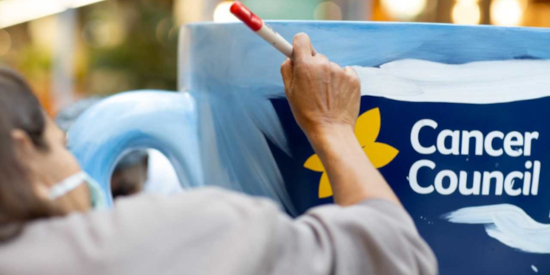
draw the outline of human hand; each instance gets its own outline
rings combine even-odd
[[[302,33],[295,36],[294,43],[294,60],[287,59],[281,66],[281,73],[283,77],[286,94],[295,118],[303,131],[310,137],[315,134],[345,128],[349,129],[353,132],[359,112],[360,102],[360,82],[357,75],[353,69],[349,67],[343,69],[338,65],[329,61],[326,56],[316,53],[307,34]]]

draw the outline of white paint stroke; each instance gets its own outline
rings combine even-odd
[[[538,273],[538,269],[535,265],[531,265],[532,270],[536,273]]]
[[[392,62],[382,65],[378,68],[353,66],[361,81],[361,95],[379,96],[401,101],[420,102],[443,102],[481,104],[501,103],[540,98],[550,96],[550,90],[542,88],[550,86],[550,79],[548,75],[550,68],[550,60],[518,60],[474,62],[458,65],[451,65],[420,60],[407,59]]]
[[[444,218],[450,222],[464,224],[483,224],[488,235],[493,238],[510,247],[529,253],[550,254],[550,224],[543,224],[538,222],[533,219],[522,209],[514,205],[508,204],[499,204],[495,205],[481,206],[463,208],[444,215]]]

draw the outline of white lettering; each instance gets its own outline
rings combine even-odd
[[[418,172],[421,168],[426,167],[435,170],[436,165],[433,161],[427,160],[419,160],[412,165],[409,175],[409,180],[412,190],[419,194],[430,194],[435,192],[441,195],[450,195],[458,191],[462,195],[468,196],[473,195],[477,196],[480,195],[486,196],[491,195],[500,196],[504,194],[511,196],[521,196],[538,195],[539,182],[541,169],[541,165],[540,161],[527,161],[525,167],[529,169],[533,167],[533,178],[530,172],[513,171],[505,175],[501,171],[484,172],[474,171],[470,186],[468,181],[469,175],[466,171],[460,171],[459,174],[451,170],[443,170],[438,172],[435,177],[433,184],[421,186],[418,181]],[[523,188],[521,185],[521,180],[523,180]],[[491,187],[494,181],[494,188]]]
[[[420,160],[416,162],[415,162],[411,167],[409,175],[409,181],[410,185],[413,190],[414,191],[419,194],[428,194],[432,193],[434,190],[433,184],[427,187],[424,187],[420,186],[417,180],[418,170],[423,167],[427,167],[433,170],[436,166],[434,162],[427,160]]]
[[[442,195],[450,195],[458,191],[462,195],[480,195],[487,196],[491,194],[498,196],[505,194],[511,196],[521,196],[538,195],[541,169],[541,162],[528,160],[524,163],[527,171],[513,171],[506,174],[500,171],[473,171],[470,184],[468,180],[470,172],[464,171],[442,170],[436,174],[433,183],[425,182],[421,185],[418,181],[418,173],[421,168],[426,167],[433,171],[436,167],[436,163],[430,160],[423,159],[414,163],[409,172],[409,180],[412,190],[419,194],[430,194],[436,192]],[[442,155],[451,155],[482,156],[484,152],[488,155],[493,157],[508,156],[512,157],[531,156],[533,144],[533,140],[538,140],[540,136],[539,132],[527,132],[511,131],[506,134],[497,130],[489,132],[485,135],[479,130],[466,131],[443,129],[437,134],[437,131],[422,134],[437,135],[434,143],[426,147],[420,143],[420,132],[425,127],[429,127],[435,130],[439,127],[436,121],[429,119],[423,119],[416,122],[412,128],[410,138],[413,149],[420,154],[429,155],[437,152]],[[434,136],[430,136],[429,140],[433,140]],[[431,177],[422,177],[424,180]],[[495,167],[500,167],[497,162]],[[495,143],[495,139],[501,140]]]
[[[498,131],[494,131],[489,133],[486,137],[485,142],[485,151],[491,156],[495,157],[500,156],[504,153],[502,149],[495,150],[493,147],[493,139],[497,138],[502,139],[504,138],[504,134],[502,132]]]
[[[499,196],[502,195],[503,189],[503,177],[504,179],[502,172],[496,171],[492,172],[484,172],[483,176],[483,180],[482,195],[489,195],[490,193],[491,179],[495,178],[495,195]]]
[[[436,152],[436,147],[433,145],[429,147],[423,147],[420,143],[419,138],[419,134],[421,129],[426,126],[436,129],[438,125],[434,120],[427,119],[423,119],[416,122],[411,131],[411,137],[410,135],[411,143],[415,151],[421,154],[432,154]]]
[[[522,173],[518,171],[515,171],[510,173],[506,176],[504,183],[504,187],[506,194],[510,195],[511,196],[518,196],[521,194],[522,190],[521,188],[514,189],[513,187],[515,182],[514,178],[520,179],[524,178]]]
[[[521,148],[516,150],[513,149],[512,146],[523,146],[523,135],[516,131],[514,131],[507,134],[504,140],[503,145],[506,154],[512,157],[517,157],[522,155],[523,151]]]
[[[444,170],[440,172],[436,175],[435,182],[435,188],[439,194],[444,195],[449,195],[455,192],[457,188],[458,184],[458,180],[457,176],[453,171],[449,170]],[[446,189],[443,185],[443,179],[447,177],[448,179],[449,177],[449,185]]]
[[[525,144],[524,149],[525,147],[524,154],[525,156],[529,156],[531,155],[532,141],[532,140],[540,138],[539,137],[539,133],[537,132],[531,132],[533,133],[526,132],[525,135]]]
[[[523,194],[524,196],[528,196],[530,192],[531,178],[531,173],[528,171],[526,171],[524,177]],[[532,162],[530,161],[526,161],[525,166],[526,169],[531,169],[532,167]]]
[[[483,152],[483,134],[479,131],[475,130],[470,132],[468,131],[462,131],[462,149],[461,151],[462,155],[469,155],[469,152],[470,138],[473,137],[475,138],[475,155],[481,156]]]
[[[412,146],[416,152],[427,155],[435,153],[437,151],[443,155],[470,155],[471,142],[474,138],[474,154],[478,156],[482,156],[484,150],[489,156],[498,157],[505,154],[512,157],[527,156],[531,156],[533,140],[539,139],[539,132],[526,132],[523,134],[517,131],[512,131],[506,134],[500,131],[494,131],[490,132],[484,137],[483,133],[478,130],[466,131],[453,130],[445,129],[437,134],[436,144],[426,147],[420,143],[420,130],[426,126],[436,130],[439,124],[435,121],[430,119],[423,119],[416,122],[412,128],[410,138]],[[502,139],[502,146],[500,147],[493,144],[495,139]]]
[[[539,184],[541,167],[541,162],[539,161],[534,161],[533,175],[532,186],[531,191],[534,196],[538,195]]]
[[[466,172],[461,170],[460,174],[459,193],[463,195],[479,195],[480,193],[481,181],[481,173],[477,171],[474,172],[474,176],[473,181],[472,188],[468,188],[467,185],[467,180],[468,176]]]
[[[437,141],[437,148],[441,154],[445,155],[449,155],[451,154],[455,155],[459,155],[459,153],[460,131],[442,130],[438,136]],[[448,137],[452,138],[451,139],[451,148],[447,148],[445,145],[445,142]]]

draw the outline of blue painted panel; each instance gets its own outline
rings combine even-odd
[[[440,262],[441,274],[526,274],[531,272],[530,266],[535,264],[541,272],[549,269],[550,255],[523,252],[508,246],[488,236],[483,225],[453,224],[442,218],[445,214],[464,207],[507,203],[518,206],[540,224],[550,224],[550,184],[550,174],[545,166],[550,162],[550,125],[546,118],[550,116],[546,107],[550,102],[550,98],[509,103],[481,105],[438,103],[417,103],[396,101],[377,97],[363,96],[361,114],[378,107],[381,115],[381,129],[377,140],[400,150],[396,158],[380,170],[413,218],[420,232],[434,250]],[[435,145],[438,134],[445,129],[465,131],[480,130],[485,137],[489,132],[497,130],[506,134],[512,131],[525,132],[539,132],[540,138],[533,141],[531,156],[510,157],[505,154],[498,157],[491,157],[484,151],[482,156],[475,155],[475,143],[470,142],[470,155],[444,155],[439,152],[427,155],[421,154],[414,150],[410,140],[411,130],[417,122],[429,118],[439,123],[437,129],[423,128],[420,133],[420,143],[426,147]],[[462,195],[458,188],[449,195],[442,195],[435,190],[429,194],[417,194],[411,187],[409,175],[413,164],[422,160],[429,160],[437,166],[433,169],[421,167],[416,181],[423,187],[434,186],[435,176],[443,170],[450,170],[458,176],[462,170],[467,173],[467,187],[472,188],[474,172],[502,172],[505,177],[514,171],[533,173],[533,169],[525,169],[525,162],[539,161],[542,165],[538,195],[512,196],[503,191],[501,195],[496,195],[495,180],[491,181],[490,193],[484,196],[480,185],[480,195]],[[332,202],[331,198],[318,199],[318,191],[321,173],[306,169],[302,166],[314,152],[293,118],[286,100],[273,100],[290,141],[293,157],[289,157],[276,148],[272,148],[285,179],[285,184],[299,213],[312,205]],[[495,149],[503,149],[503,140],[496,139],[493,143]],[[517,179],[513,187],[520,190],[523,186],[523,180]],[[450,182],[447,177],[443,182],[443,188],[449,188]],[[450,138],[446,144],[450,148]]]
[[[251,147],[265,155],[273,155],[277,165],[263,168],[271,170],[279,170],[283,178],[282,182],[269,178],[270,185],[283,185],[287,194],[275,196],[292,214],[302,213],[311,206],[331,202],[331,198],[319,199],[317,195],[321,173],[304,169],[304,161],[314,153],[295,122],[284,98],[279,68],[285,57],[241,24],[207,24],[183,26],[180,45],[180,90],[190,90],[200,103],[198,108],[216,119],[201,120],[200,127],[212,124],[217,131],[227,133],[233,121],[255,120],[255,124],[265,135],[269,149],[250,138],[244,145],[224,138],[201,142],[201,147],[235,148],[240,149]],[[373,97],[362,97],[362,112],[379,106],[383,121],[379,140],[400,150],[399,155],[381,171],[413,217],[421,233],[434,249],[439,259],[442,274],[523,274],[532,272],[531,265],[536,266],[541,273],[548,272],[549,254],[526,253],[508,246],[488,236],[483,225],[465,225],[449,223],[441,215],[462,207],[506,203],[518,205],[539,223],[548,223],[549,209],[546,205],[550,191],[547,185],[541,185],[539,195],[513,197],[505,195],[463,196],[456,192],[450,195],[437,194],[421,195],[414,193],[407,179],[412,164],[424,157],[412,150],[409,137],[411,126],[421,118],[432,117],[439,121],[441,129],[447,126],[454,130],[481,130],[485,134],[493,130],[540,131],[541,137],[546,135],[547,123],[540,117],[548,117],[545,113],[526,114],[530,109],[543,111],[549,99],[494,105],[475,105],[432,103],[408,103]],[[272,27],[290,41],[297,32],[305,32],[309,34],[317,51],[326,55],[333,61],[341,65],[377,66],[392,61],[404,59],[419,59],[450,64],[459,64],[477,61],[521,59],[550,59],[550,30],[546,29],[394,23],[325,22],[271,22]],[[505,175],[512,171],[526,171],[524,163],[528,160],[545,162],[547,140],[542,137],[532,158],[490,157],[453,157],[436,154],[425,157],[438,165],[434,170],[421,170],[418,180],[424,184],[433,183],[435,175],[443,169],[468,172],[471,183],[474,171],[489,171],[500,169]],[[229,151],[221,149],[215,152],[222,165],[236,182],[250,181],[246,168],[251,162],[231,156]],[[203,162],[204,170],[222,173],[222,169],[215,169]],[[260,104],[269,98],[274,110]],[[434,136],[422,137],[424,142],[433,143]],[[255,194],[260,194],[248,186],[243,191]],[[279,125],[271,123],[274,115],[281,121]],[[542,184],[548,176],[543,172],[540,179]],[[201,138],[211,133],[202,129]],[[234,167],[245,168],[244,172],[235,171]],[[284,132],[284,138],[279,137],[278,132]],[[265,107],[258,111],[257,104]],[[234,135],[228,139],[241,138]],[[255,119],[261,114],[263,119]]]

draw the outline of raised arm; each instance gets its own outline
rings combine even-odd
[[[360,82],[354,70],[349,67],[343,69],[338,65],[329,61],[326,56],[316,53],[308,36],[304,34],[300,34],[295,37],[294,46],[294,61],[287,59],[283,64],[281,68],[286,93],[294,115],[299,125],[307,136],[315,151],[320,158],[327,172],[332,186],[335,202],[343,206],[352,205],[367,199],[379,198],[400,204],[397,198],[382,176],[365,155],[354,133],[355,123],[358,116],[360,104]]]
[[[286,93],[294,115],[298,123],[307,136],[315,151],[320,158],[328,174],[332,187],[335,201],[339,206],[325,206],[312,209],[291,225],[283,226],[280,230],[288,241],[282,245],[285,249],[284,256],[302,261],[287,269],[303,270],[305,274],[437,274],[437,263],[432,251],[418,233],[413,221],[402,206],[394,193],[382,176],[365,155],[354,133],[355,123],[358,116],[360,104],[360,82],[354,70],[348,67],[343,69],[315,51],[308,36],[300,33],[294,39],[294,59],[285,61],[281,67]]]

